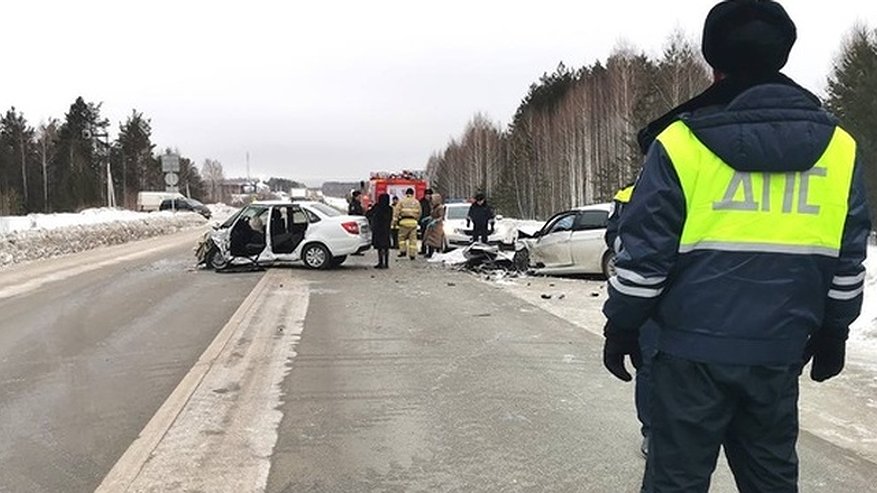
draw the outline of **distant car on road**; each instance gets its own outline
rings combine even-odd
[[[250,263],[261,266],[277,263],[302,262],[310,269],[325,269],[341,265],[349,255],[366,251],[370,248],[372,234],[366,217],[345,215],[324,203],[304,201],[268,201],[254,203],[242,208],[223,223],[205,234],[196,250],[199,265],[204,264],[219,271],[233,265]]]
[[[614,273],[614,254],[605,243],[604,236],[612,204],[605,203],[587,206],[565,211],[554,215],[533,236],[520,233],[516,246],[515,263],[521,271],[529,269],[539,274],[601,274],[608,278]]]
[[[137,210],[143,212],[150,212],[159,210],[161,204],[164,200],[177,198],[181,199],[185,197],[178,192],[143,191],[138,192],[137,203]]]
[[[166,199],[162,201],[159,207],[159,211],[171,210],[196,212],[208,219],[211,217],[211,211],[202,202],[192,199],[183,197],[179,198]]]
[[[445,207],[444,229],[447,240],[451,245],[469,244],[472,240],[473,229],[471,224],[467,225],[466,219],[469,211],[470,203],[447,203]],[[488,243],[497,245],[510,247],[514,246],[517,235],[517,230],[510,224],[503,221],[503,216],[499,215],[495,218],[494,232],[488,236]]]

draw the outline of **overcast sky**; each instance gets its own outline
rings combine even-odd
[[[200,163],[207,157],[221,160],[229,177],[245,175],[245,153],[250,152],[252,175],[300,178],[312,183],[332,179],[360,179],[373,169],[423,168],[429,155],[459,133],[476,110],[507,124],[529,84],[561,62],[577,67],[604,58],[622,40],[654,55],[659,53],[670,31],[679,26],[698,41],[704,17],[715,2],[706,0],[524,1],[497,0],[387,1],[204,1],[182,0],[125,1],[3,1],[4,46],[0,82],[0,110],[15,105],[33,125],[52,116],[61,118],[77,96],[101,103],[115,135],[119,123],[135,108],[152,119],[154,143],[177,148]],[[785,72],[820,94],[842,38],[857,21],[877,27],[877,2],[864,0],[788,1],[782,2],[798,26],[798,41]]]

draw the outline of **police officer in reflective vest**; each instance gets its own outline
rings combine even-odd
[[[637,417],[641,424],[640,430],[643,437],[640,448],[642,455],[647,458],[649,447],[649,438],[651,425],[649,397],[651,391],[650,384],[650,376],[651,360],[655,352],[657,329],[653,322],[648,322],[639,329],[639,341],[641,358],[637,363],[635,389],[635,404]],[[622,247],[618,232],[627,204],[631,201],[634,190],[636,184],[632,183],[620,189],[613,198],[613,206],[608,219],[604,239],[608,247],[618,254]]]
[[[767,0],[727,0],[713,7],[705,22],[702,49],[707,62],[716,70],[715,84],[687,104],[693,111],[680,113],[657,124],[636,190],[621,219],[619,252],[604,311],[608,319],[603,364],[617,377],[629,380],[624,357],[639,361],[638,329],[649,319],[658,325],[658,348],[651,367],[651,441],[642,490],[649,492],[706,492],[722,446],[740,492],[797,492],[798,377],[811,354],[810,378],[822,382],[843,370],[848,328],[861,311],[867,238],[870,229],[861,164],[857,161],[856,142],[820,105],[819,99],[780,73],[796,39],[796,27],[780,4]]]
[[[617,240],[618,230],[623,211],[627,204],[629,203],[633,193],[635,184],[631,183],[618,190],[616,194],[613,198],[613,203],[612,210],[608,219],[604,239],[608,248],[618,253],[619,247]]]

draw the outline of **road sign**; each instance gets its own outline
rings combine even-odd
[[[179,178],[177,174],[173,173],[167,173],[165,176],[165,183],[169,186],[174,186],[178,184],[179,180]]]
[[[180,171],[179,156],[174,154],[165,154],[161,156],[162,171],[165,173],[177,173]]]

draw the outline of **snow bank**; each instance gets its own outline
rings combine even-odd
[[[138,221],[148,217],[161,216],[171,217],[173,213],[169,211],[145,213],[113,208],[96,208],[84,210],[78,213],[31,214],[24,216],[8,216],[0,217],[0,235],[37,229],[50,230],[74,226],[90,225],[121,221]]]
[[[224,222],[228,218],[240,209],[239,207],[235,207],[227,205],[223,203],[218,203],[214,204],[207,204],[206,207],[210,210],[211,214],[211,220],[220,222]]]
[[[334,208],[335,208],[344,213],[347,213],[349,204],[346,198],[331,197],[327,197],[322,198],[324,202]]]
[[[93,209],[77,214],[37,214],[21,217],[3,217],[1,223],[9,228],[12,232],[0,232],[0,268],[23,262],[69,254],[109,245],[113,245],[155,236],[163,235],[206,224],[206,219],[195,213],[180,213],[164,212],[144,213],[113,209]]]

